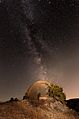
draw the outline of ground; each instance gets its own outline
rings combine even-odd
[[[46,100],[42,100],[38,101],[35,103],[30,102],[27,100],[23,100],[19,101],[9,101],[4,103],[0,103],[0,119],[79,119],[79,115],[74,111],[72,111],[67,107],[61,103],[57,101]]]

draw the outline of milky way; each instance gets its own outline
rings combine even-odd
[[[27,87],[36,80],[45,79],[58,83],[63,87],[67,95],[67,98],[76,97],[78,97],[78,87],[79,79],[78,81],[79,74],[78,70],[79,70],[79,37],[79,1],[77,0],[71,0],[67,1],[63,0],[1,0],[0,3],[0,92],[0,96],[1,100],[5,100],[11,97],[12,96],[20,98],[22,98]],[[71,93],[71,90],[73,90],[73,93]],[[75,87],[73,88],[74,83]]]

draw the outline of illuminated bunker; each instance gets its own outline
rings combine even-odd
[[[25,95],[26,98],[28,95],[29,100],[34,100],[43,99],[47,99],[48,97],[48,88],[49,90],[48,86],[50,86],[50,82],[45,80],[39,80],[41,81],[37,81],[30,86],[27,91]]]

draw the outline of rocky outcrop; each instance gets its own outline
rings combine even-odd
[[[16,101],[9,101],[4,103],[0,103],[0,119],[79,119],[79,114],[78,116],[77,112],[71,110],[65,105],[58,101],[49,99],[50,100],[40,100],[36,102],[29,102],[28,100]]]
[[[12,98],[8,101],[3,103],[0,103],[0,119],[79,119],[79,114],[74,110],[70,109],[69,105],[68,105],[68,101],[67,103],[68,107],[67,105],[66,107],[66,101],[64,97],[63,99],[63,89],[60,87],[56,85],[52,84],[47,81],[38,81],[36,82],[32,85],[30,86],[26,92],[24,98],[23,96],[23,100],[20,100],[16,98]],[[61,99],[63,100],[60,100]]]

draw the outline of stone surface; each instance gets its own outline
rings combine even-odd
[[[9,101],[4,103],[0,103],[0,119],[79,119],[79,115],[74,111],[70,110],[69,108],[57,101],[54,102],[50,100],[41,100],[36,103],[33,103],[33,104],[27,100],[24,100],[20,101]]]
[[[27,91],[26,95],[27,94],[29,98],[29,99],[33,100],[37,100],[39,94],[41,98],[44,97],[46,97],[48,93],[48,87],[50,84],[50,82],[46,80],[40,80],[31,85]]]

